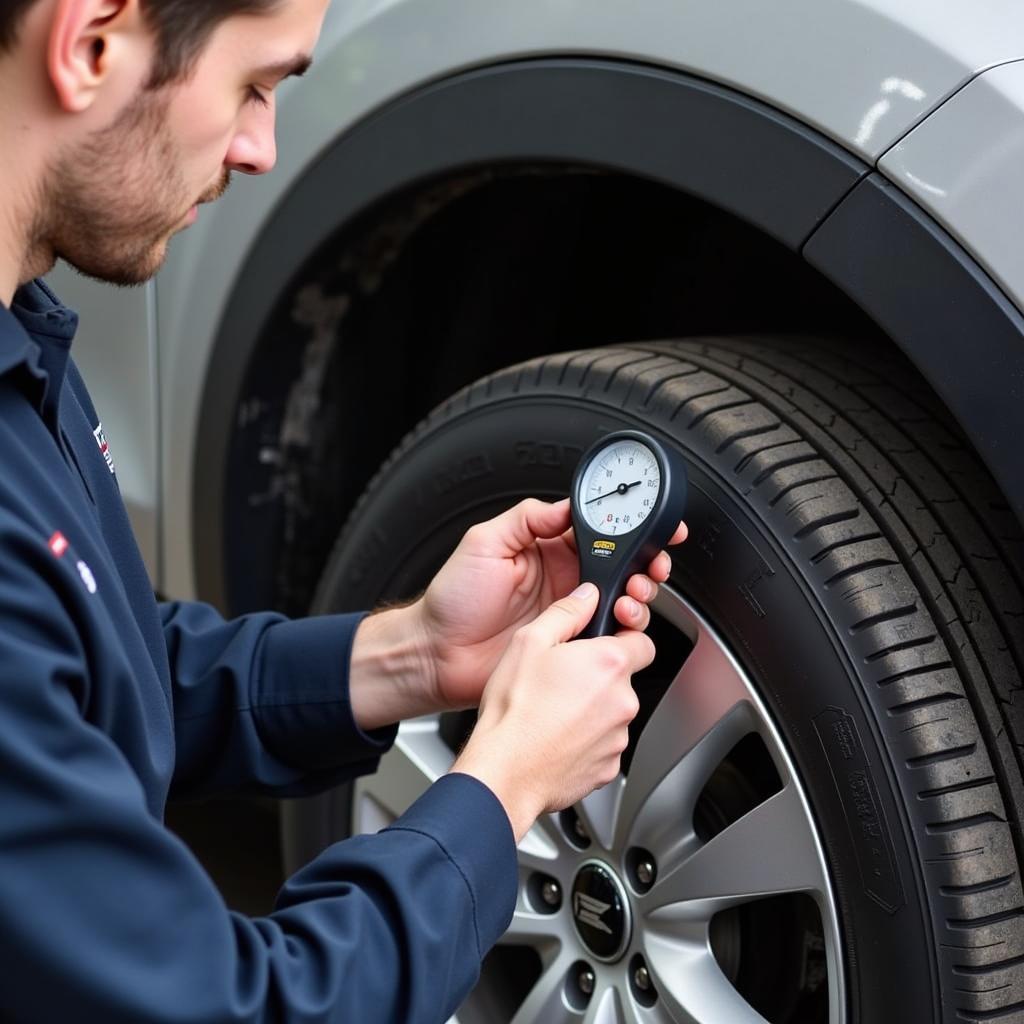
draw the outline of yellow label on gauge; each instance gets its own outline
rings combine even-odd
[[[604,540],[598,540],[594,542],[592,549],[592,555],[599,557],[607,558],[612,556],[616,549],[616,543]]]

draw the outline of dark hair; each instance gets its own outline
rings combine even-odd
[[[153,88],[184,76],[191,68],[211,34],[221,22],[234,15],[268,13],[281,5],[284,0],[139,0],[142,12],[157,38],[157,54],[150,83]],[[36,0],[0,0],[0,55],[14,46],[22,19]]]

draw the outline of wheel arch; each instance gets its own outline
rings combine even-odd
[[[229,452],[243,388],[263,328],[303,262],[341,230],[401,191],[466,169],[504,166],[514,161],[587,166],[666,185],[732,215],[799,254],[862,307],[909,354],[942,397],[992,470],[1018,515],[1024,507],[1024,481],[1015,481],[1006,445],[994,431],[1000,417],[1011,412],[1003,437],[1024,426],[1024,413],[964,393],[961,381],[977,383],[984,372],[961,343],[973,321],[987,324],[986,349],[1010,380],[1024,373],[1021,318],[972,260],[919,209],[847,152],[795,120],[751,98],[686,75],[614,61],[538,59],[460,74],[395,102],[347,133],[316,163],[273,212],[236,279],[215,341],[201,404],[199,436],[204,439],[194,462],[193,513],[195,571],[199,594],[229,608],[227,561],[230,545],[245,546],[244,528],[228,530],[225,512]],[[922,307],[944,310],[955,307],[939,324],[942,345],[928,345],[928,329],[912,315]],[[912,290],[900,288],[893,274],[904,260],[918,268]],[[877,239],[858,229],[859,218],[870,216]]]

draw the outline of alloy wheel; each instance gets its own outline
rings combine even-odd
[[[799,898],[813,905],[816,926],[808,945],[817,945],[817,981],[813,962],[795,964],[799,983],[819,986],[815,1021],[842,1024],[846,1007],[837,914],[820,836],[793,764],[751,680],[711,626],[679,592],[664,585],[653,609],[664,623],[684,636],[687,651],[637,740],[626,772],[567,812],[542,817],[518,847],[519,891],[513,920],[498,948],[523,947],[535,953],[536,965],[510,1024],[780,1024],[761,1013],[738,965],[759,954],[738,916],[751,908],[774,908],[780,898]],[[377,773],[357,783],[353,804],[353,832],[373,832],[391,822],[452,765],[454,754],[442,734],[439,715],[406,723]],[[775,782],[729,813],[728,799],[715,802],[713,781],[732,751],[752,737],[764,747]],[[452,1024],[475,1024],[471,998]]]

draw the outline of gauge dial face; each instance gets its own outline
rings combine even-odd
[[[585,521],[599,533],[610,536],[623,535],[639,527],[655,509],[660,492],[661,480],[659,465],[654,453],[644,444],[636,440],[622,439],[611,443],[596,454],[586,468],[580,481],[577,499]]]

